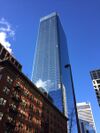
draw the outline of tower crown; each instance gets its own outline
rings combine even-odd
[[[57,12],[54,12],[46,16],[41,18],[40,21],[40,22],[48,19],[55,16],[58,16]]]

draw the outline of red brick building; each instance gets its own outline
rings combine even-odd
[[[18,69],[15,64],[8,60],[3,60],[5,61],[0,61],[0,133],[67,133],[67,118],[57,109],[43,93],[39,91],[37,87]]]
[[[22,65],[13,57],[15,56],[13,56],[8,52],[4,46],[2,46],[1,42],[0,45],[0,61],[4,60],[8,60],[19,70],[20,70],[22,69]]]

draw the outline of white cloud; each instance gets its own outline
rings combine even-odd
[[[15,32],[12,28],[10,24],[3,18],[1,18],[0,23],[0,43],[11,53],[12,53],[11,44],[11,43],[6,39],[10,37],[14,38]]]
[[[12,45],[6,40],[7,36],[8,35],[4,32],[0,32],[0,42],[11,54],[12,50],[10,47]]]
[[[51,90],[53,86],[53,83],[50,81],[52,80],[43,81],[40,79],[34,84],[39,88],[43,88],[47,93],[49,91],[49,87]]]

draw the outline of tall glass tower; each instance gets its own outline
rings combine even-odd
[[[72,79],[71,71],[68,54],[66,37],[59,19],[59,16],[56,14],[58,13],[53,13],[40,19],[40,23],[37,41],[35,55],[34,59],[32,75],[32,79],[33,83],[35,83],[37,87],[44,88],[47,93],[49,93],[58,109],[64,113],[69,119],[69,133],[78,133],[77,124],[77,117],[75,107],[76,107],[75,98],[73,94],[73,90]]]

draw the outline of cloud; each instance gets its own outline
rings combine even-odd
[[[1,18],[0,23],[0,43],[11,53],[12,53],[11,44],[7,39],[10,37],[14,38],[15,32],[12,28],[10,24],[3,18]]]
[[[12,49],[10,48],[11,46],[11,44],[6,40],[7,36],[8,35],[4,32],[0,32],[0,43],[11,53],[12,53]]]
[[[51,91],[48,89],[52,89],[52,88],[54,84],[54,83],[51,82],[51,80],[43,81],[40,79],[34,84],[39,88],[43,88],[46,92]]]

